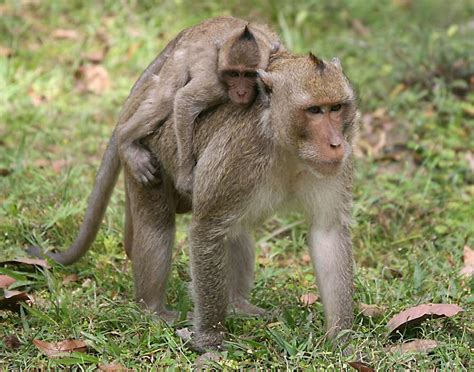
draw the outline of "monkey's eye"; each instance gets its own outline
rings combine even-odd
[[[317,114],[322,113],[321,107],[319,106],[312,106],[308,108],[307,107],[307,111],[313,114]]]
[[[249,78],[256,78],[257,76],[257,74],[254,70],[253,72],[251,71],[247,72],[245,72],[244,75],[244,77]]]
[[[236,71],[229,71],[225,74],[229,77],[234,78],[239,76],[239,73]]]
[[[342,107],[342,105],[340,104],[336,104],[338,105],[335,105],[331,107],[331,111],[335,112],[339,111]]]

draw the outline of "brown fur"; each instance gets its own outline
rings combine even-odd
[[[250,104],[256,96],[256,75],[251,76],[247,73],[249,69],[266,68],[270,54],[279,46],[279,41],[275,34],[258,25],[249,25],[245,20],[229,17],[220,17],[205,22],[185,31],[182,37],[164,65],[160,74],[150,79],[143,87],[142,97],[137,108],[130,111],[131,115],[124,117],[118,129],[122,161],[139,183],[148,184],[156,181],[156,165],[152,156],[142,144],[142,139],[152,133],[169,117],[173,115],[178,146],[179,172],[177,187],[184,192],[191,194],[194,162],[191,151],[195,119],[202,112],[230,98],[236,104]]]

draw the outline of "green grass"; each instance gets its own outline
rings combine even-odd
[[[298,4],[285,1],[228,1],[226,7],[215,1],[164,0],[161,4],[147,1],[0,2],[0,47],[11,49],[12,57],[0,57],[0,170],[0,260],[22,256],[24,247],[32,243],[47,247],[67,248],[77,232],[100,159],[121,106],[138,75],[173,36],[183,28],[209,17],[228,13],[273,24],[290,50],[303,53],[311,50],[323,58],[339,57],[359,93],[361,110],[365,115],[357,164],[353,235],[356,268],[356,302],[387,306],[386,314],[373,320],[356,313],[353,333],[357,350],[368,354],[374,367],[381,370],[473,370],[473,281],[459,276],[464,245],[474,246],[474,177],[466,156],[474,150],[474,26],[474,4],[470,1],[408,1],[410,7],[403,6],[404,1],[305,1]],[[87,370],[115,361],[129,368],[190,368],[197,356],[174,335],[174,331],[138,308],[133,302],[132,279],[121,244],[124,191],[119,183],[111,201],[105,221],[91,252],[76,265],[33,272],[15,268],[0,268],[0,273],[18,276],[20,288],[34,295],[35,305],[23,308],[20,314],[0,311],[0,368],[13,370],[75,366]],[[229,334],[222,367],[229,369],[347,369],[346,361],[325,342],[322,304],[318,302],[307,308],[298,303],[300,295],[316,291],[311,266],[305,262],[307,226],[294,223],[302,218],[298,215],[278,215],[254,234],[259,244],[253,303],[277,312],[272,321],[234,317],[227,319]],[[404,308],[427,302],[457,303],[467,311],[459,317],[428,321],[403,338],[433,338],[441,345],[431,353],[399,355],[386,352],[383,348],[402,341],[387,338],[386,320]],[[171,307],[185,311],[192,307],[187,291],[188,263],[186,232],[189,216],[180,219],[168,296]],[[100,94],[78,92],[74,75],[88,53],[103,48],[102,35],[106,35],[110,48],[102,64],[111,77],[111,88]],[[90,346],[87,354],[75,354],[65,359],[48,359],[31,344],[34,338],[52,342],[72,337],[87,340]],[[58,40],[51,35],[55,29],[76,29],[77,39]],[[8,349],[2,337],[15,334],[22,344],[18,350]],[[383,150],[373,153],[383,127],[387,134]],[[80,281],[62,285],[64,276],[77,272]],[[264,238],[284,225],[289,227],[284,233],[268,240]],[[31,97],[44,96],[44,101],[35,107]]]

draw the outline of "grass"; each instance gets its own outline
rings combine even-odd
[[[474,185],[472,162],[474,143],[474,57],[474,5],[467,0],[448,3],[436,0],[406,1],[305,1],[298,4],[281,1],[228,1],[226,6],[214,1],[165,0],[160,4],[150,1],[42,1],[7,1],[0,4],[0,43],[2,55],[0,62],[1,96],[0,115],[0,260],[22,256],[24,247],[32,243],[47,247],[67,248],[77,233],[96,170],[122,104],[138,75],[173,36],[185,27],[212,16],[230,14],[267,22],[277,29],[288,48],[296,52],[312,51],[325,58],[338,56],[359,93],[361,110],[364,114],[361,144],[357,159],[353,236],[356,267],[356,302],[387,306],[384,316],[369,319],[356,311],[353,334],[358,350],[367,354],[377,370],[473,370],[473,281],[459,275],[464,244],[473,247]],[[134,369],[190,369],[197,356],[174,335],[174,331],[138,308],[132,301],[132,279],[121,244],[124,191],[118,184],[94,248],[77,265],[32,271],[0,266],[0,273],[15,276],[19,281],[13,285],[32,294],[36,302],[17,313],[0,312],[0,367],[4,370],[70,368],[90,370],[113,361]],[[315,291],[313,271],[305,258],[307,230],[299,215],[278,215],[256,231],[258,254],[253,303],[278,312],[272,321],[232,317],[226,322],[229,333],[221,369],[348,369],[347,360],[332,351],[324,338],[323,311],[320,301],[306,308],[298,301],[301,295]],[[467,311],[459,317],[427,321],[401,339],[428,338],[438,341],[440,346],[429,354],[392,354],[383,348],[402,341],[389,339],[385,326],[388,319],[402,309],[426,302],[457,303]],[[171,306],[185,312],[191,307],[186,285],[189,279],[186,228],[189,216],[180,219],[168,296]],[[75,73],[86,61],[86,54],[104,49],[104,39],[110,47],[101,65],[109,72],[111,87],[97,94],[84,92],[77,88]],[[49,341],[80,337],[90,344],[87,354],[77,353],[62,359],[48,359],[31,344],[34,338]],[[52,33],[58,29],[73,29],[77,37],[59,39]],[[22,345],[16,350],[7,347],[5,336],[16,335]],[[65,285],[62,278],[76,272],[80,280]],[[287,226],[277,237],[271,233]]]

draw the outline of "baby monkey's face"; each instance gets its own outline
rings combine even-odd
[[[256,84],[257,75],[256,71],[251,69],[231,69],[223,72],[221,76],[222,80],[226,86],[230,100],[237,105],[246,106],[250,104],[255,100],[257,93],[257,82]]]

